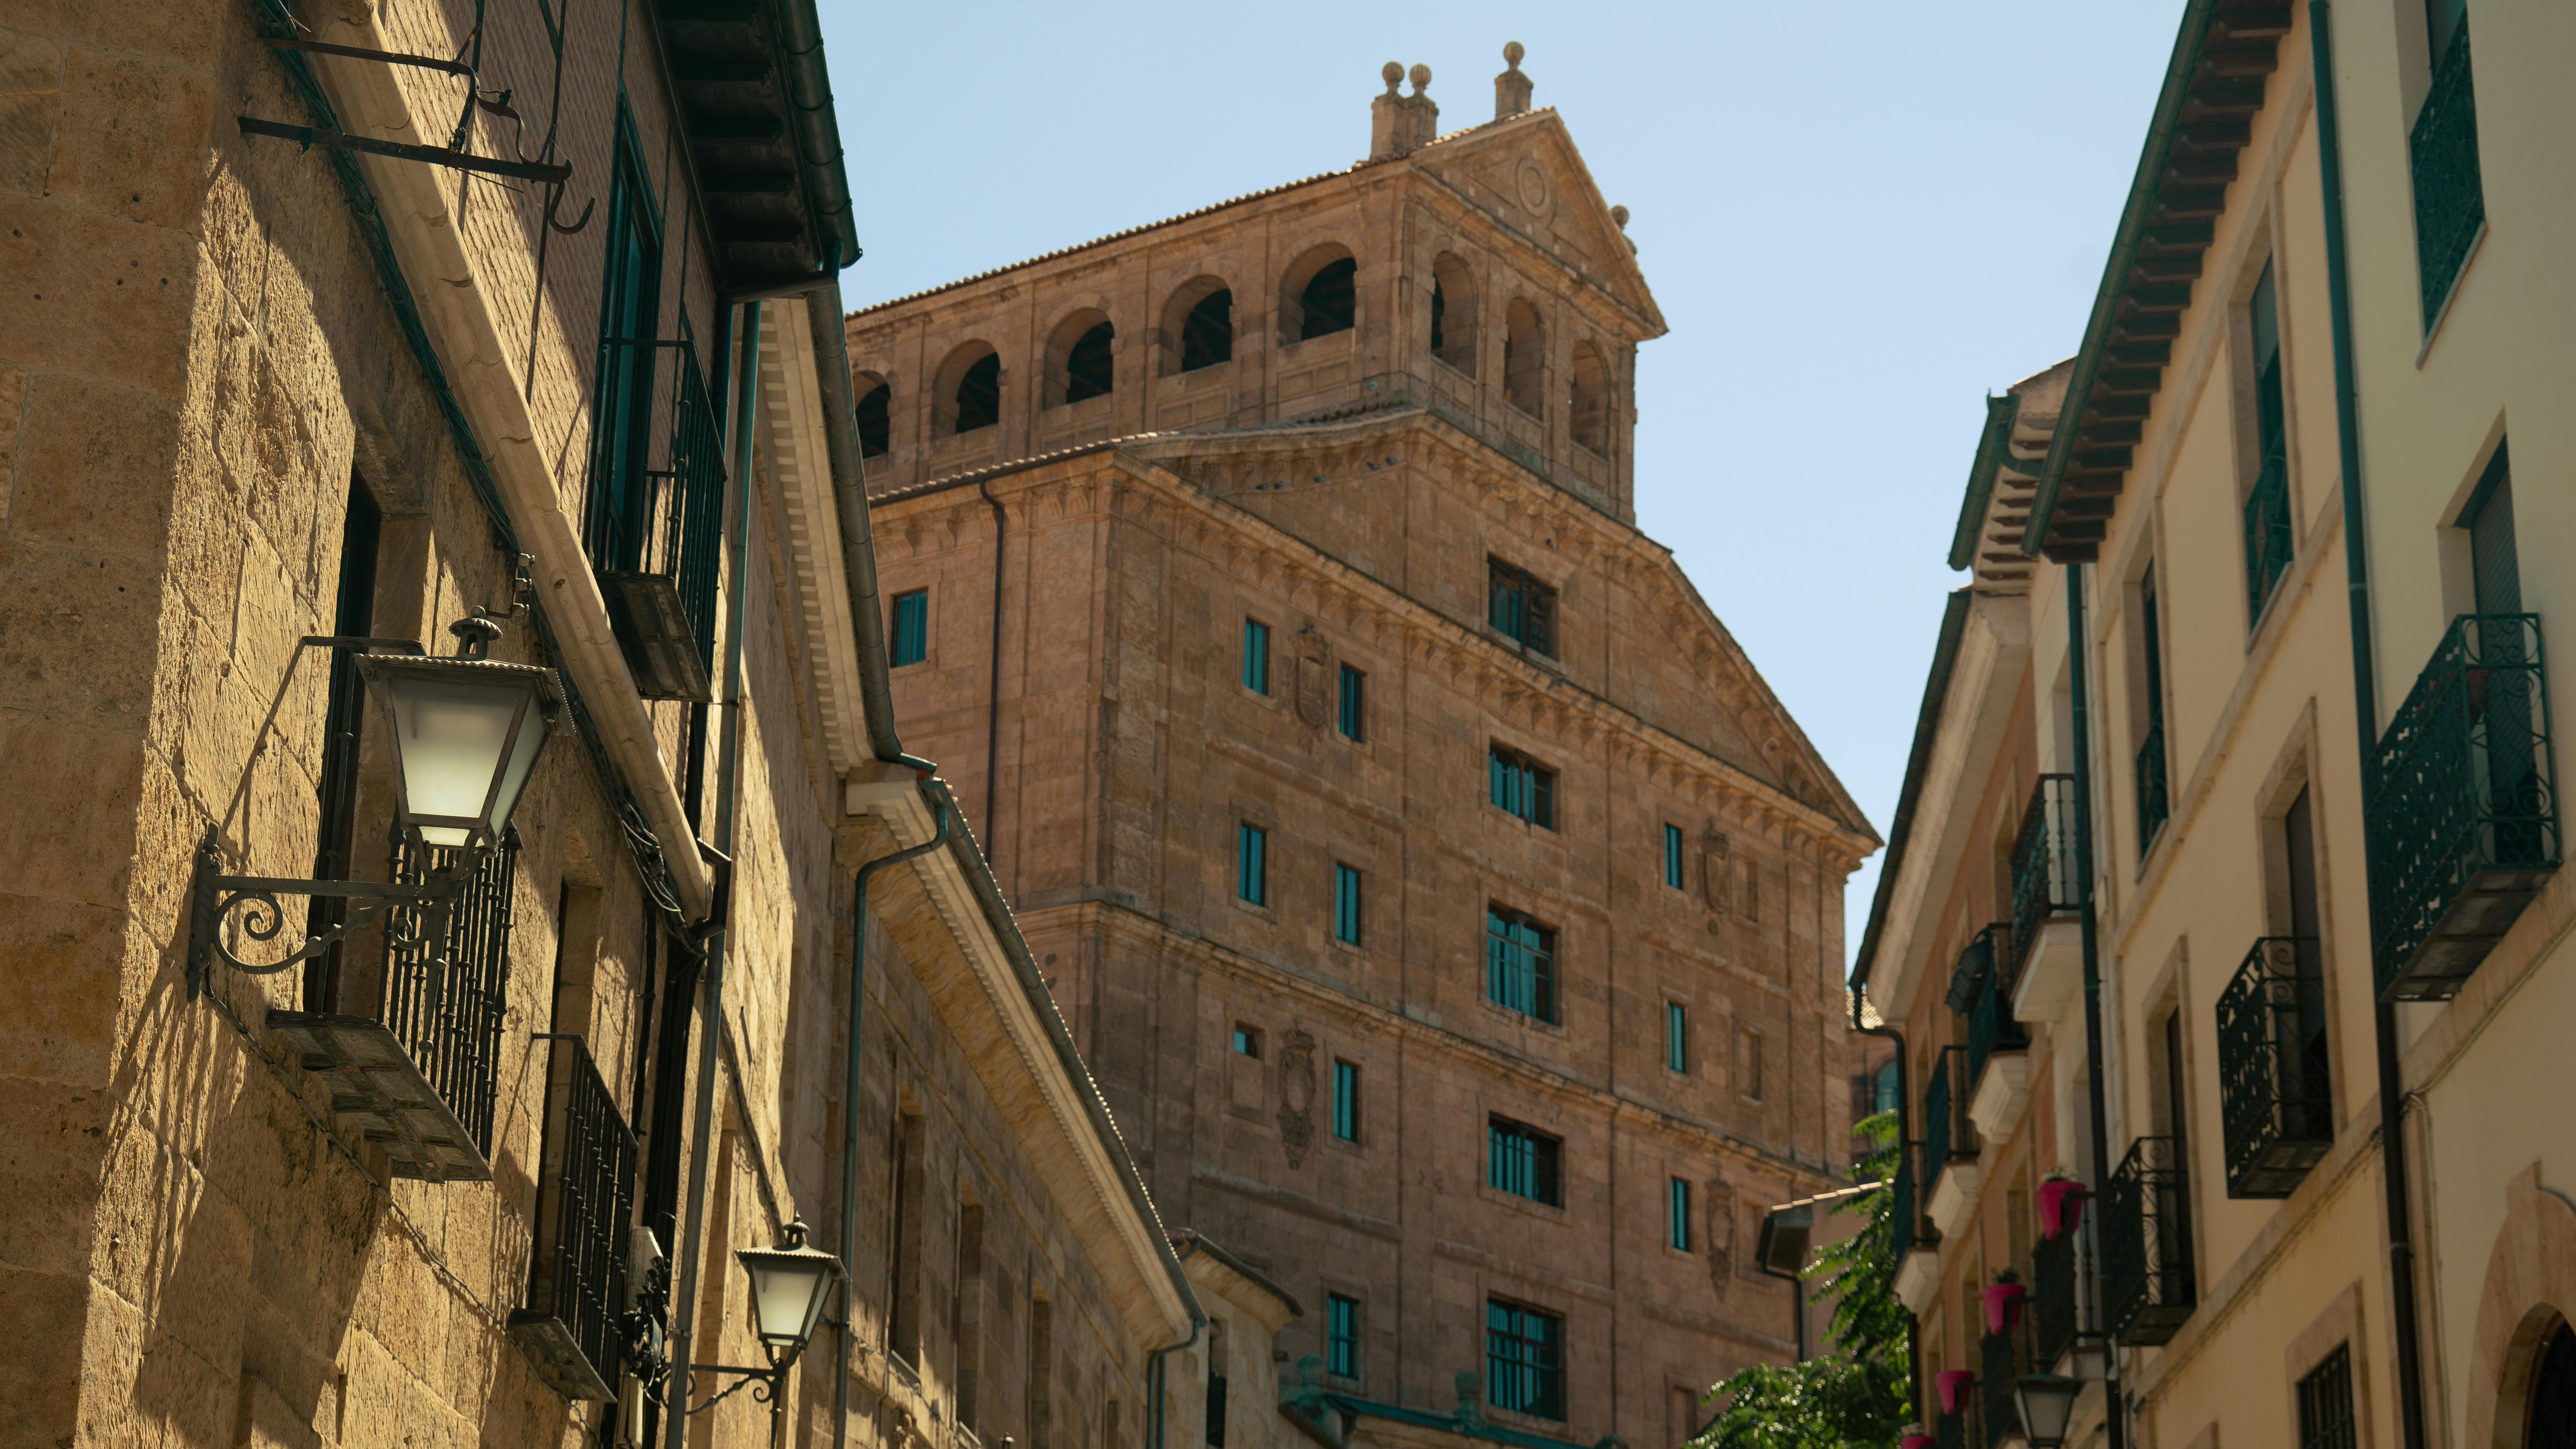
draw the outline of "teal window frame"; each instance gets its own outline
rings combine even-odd
[[[923,662],[927,658],[928,590],[924,587],[895,595],[891,601],[892,622],[890,646],[890,667],[902,667]]]
[[[1667,1066],[1672,1073],[1687,1075],[1689,1069],[1686,1007],[1681,1002],[1667,1000],[1666,1004]]]
[[[1359,1300],[1337,1292],[1328,1294],[1326,1372],[1348,1382],[1360,1379],[1360,1353]]]
[[[1337,729],[1342,736],[1355,743],[1365,742],[1365,697],[1366,673],[1345,662],[1339,666],[1338,676]]]
[[[1495,558],[1488,557],[1488,624],[1527,650],[1553,658],[1556,591],[1528,571]]]
[[[1336,1139],[1356,1145],[1360,1141],[1361,1119],[1361,1069],[1357,1064],[1346,1059],[1335,1059],[1333,1066],[1332,1130]]]
[[[2290,564],[2293,550],[2293,529],[2287,480],[2286,408],[2275,262],[2265,261],[2248,306],[2254,367],[2255,414],[2258,469],[2242,505],[2242,534],[2248,598],[2248,627],[2258,621]]]
[[[2161,650],[2160,602],[2155,565],[2151,562],[2142,574],[2139,594],[2145,701],[2147,724],[2134,761],[2136,803],[2139,819],[2139,851],[2142,859],[2152,847],[2169,818],[2170,807]]]
[[[1257,907],[1267,907],[1267,830],[1247,822],[1239,822],[1237,842],[1237,894],[1239,900]]]
[[[1489,905],[1487,937],[1487,996],[1490,1001],[1536,1020],[1552,1024],[1559,1022],[1554,965],[1556,948],[1555,931],[1522,914],[1496,905]]]
[[[1241,1023],[1237,1023],[1231,1028],[1230,1047],[1232,1054],[1259,1061],[1261,1055],[1261,1032],[1257,1029]]]
[[[582,516],[583,541],[595,570],[629,573],[649,570],[647,547],[655,488],[648,470],[652,457],[664,254],[660,215],[633,121],[621,91],[618,99],[605,218],[599,358],[594,393],[592,476]]]
[[[1488,745],[1489,802],[1496,808],[1532,826],[1556,830],[1555,794],[1556,772],[1527,755],[1496,742]]]
[[[1270,692],[1270,627],[1256,618],[1247,617],[1244,622],[1242,670],[1242,681],[1245,688],[1266,698]]]
[[[1362,945],[1363,923],[1363,874],[1357,868],[1346,863],[1336,862],[1335,869],[1334,909],[1334,938],[1344,944],[1356,947]]]
[[[1664,884],[1674,890],[1685,890],[1686,852],[1685,834],[1680,826],[1668,822],[1663,825],[1664,858],[1663,862]]]
[[[1668,1244],[1674,1250],[1685,1253],[1692,1252],[1691,1203],[1691,1183],[1683,1177],[1673,1176],[1668,1179]]]
[[[1488,1402],[1495,1408],[1556,1421],[1565,1420],[1565,1337],[1563,1316],[1504,1299],[1488,1298],[1486,1308],[1486,1382]]]
[[[1488,1185],[1497,1190],[1548,1206],[1562,1207],[1562,1139],[1524,1123],[1494,1114],[1488,1118]]]

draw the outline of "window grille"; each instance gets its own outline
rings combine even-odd
[[[1563,1320],[1559,1316],[1501,1299],[1487,1300],[1487,1398],[1494,1408],[1555,1420],[1565,1419]]]
[[[1328,1294],[1327,1343],[1327,1372],[1345,1379],[1357,1379],[1360,1373],[1359,1304],[1356,1299],[1338,1293]]]
[[[2339,1346],[2320,1365],[2298,1381],[2299,1449],[2357,1449],[2358,1438],[2348,1345]]]
[[[1488,1184],[1501,1191],[1552,1206],[1561,1206],[1560,1139],[1532,1127],[1500,1116],[1489,1118]]]
[[[511,1333],[536,1349],[532,1357],[551,1386],[575,1397],[602,1399],[614,1396],[625,1335],[620,1321],[627,1307],[628,1230],[636,1175],[637,1142],[580,1036],[550,1033],[547,1091],[537,1213],[526,1306],[511,1313]]]

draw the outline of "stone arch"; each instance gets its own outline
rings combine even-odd
[[[1170,376],[1232,361],[1235,330],[1232,293],[1228,283],[1214,275],[1201,275],[1173,290],[1165,304],[1162,317],[1163,373]]]
[[[2506,1187],[2504,1220],[2492,1247],[2481,1292],[2466,1392],[2469,1449],[2525,1449],[2533,1379],[2542,1355],[2558,1326],[2576,1321],[2576,1204],[2542,1185],[2537,1162]]]
[[[1434,257],[1431,295],[1430,350],[1436,358],[1471,378],[1477,373],[1478,291],[1473,274],[1460,256],[1443,250]]]
[[[1506,401],[1524,413],[1537,418],[1543,414],[1544,338],[1540,316],[1534,304],[1516,296],[1506,305],[1503,378]]]
[[[1107,395],[1114,390],[1115,328],[1105,313],[1097,308],[1082,308],[1068,315],[1055,327],[1047,346],[1041,406],[1052,408]]]
[[[1001,371],[998,353],[989,343],[974,339],[953,348],[935,375],[932,396],[935,439],[972,432],[999,423],[1001,406]]]
[[[1356,262],[1350,249],[1338,243],[1325,242],[1307,250],[1282,274],[1278,301],[1279,341],[1286,345],[1353,329],[1356,322]]]
[[[856,398],[855,413],[861,459],[885,456],[891,449],[891,385],[884,376],[871,372],[857,372],[853,378],[853,393]]]
[[[1610,452],[1615,391],[1614,376],[1599,348],[1586,339],[1573,344],[1570,363],[1569,433],[1574,442],[1605,457]]]

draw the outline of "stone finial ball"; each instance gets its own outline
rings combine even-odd
[[[1417,93],[1423,91],[1432,79],[1432,71],[1426,64],[1416,63],[1410,69],[1410,79]]]
[[[1515,40],[1507,42],[1502,51],[1508,66],[1516,69],[1527,53],[1521,42]]]
[[[1390,91],[1395,90],[1402,80],[1405,73],[1402,63],[1390,60],[1381,69],[1382,78]]]
[[[1629,209],[1623,205],[1614,205],[1611,209],[1610,213],[1615,224],[1624,230],[1628,224],[1631,214]]]

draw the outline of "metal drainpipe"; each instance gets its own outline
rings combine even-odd
[[[2070,562],[2065,567],[2069,651],[2071,724],[2074,737],[2072,794],[2074,799],[2082,974],[2085,1005],[2092,1185],[2090,1191],[2098,1197],[2110,1178],[2097,919],[2093,888],[2089,692],[2085,666],[2084,565]],[[2117,1346],[2105,1330],[2103,1336],[2106,1429],[2109,1449],[2126,1449],[2127,1433]],[[2101,1247],[2103,1222],[2098,1209],[2095,1213],[2093,1265],[2095,1329],[2104,1328],[2098,1319],[2107,1298],[2107,1276]]]
[[[1862,1024],[1862,990],[1853,990],[1851,994],[1851,1027],[1854,1032],[1888,1039],[1895,1044],[1895,1064],[1898,1075],[1897,1109],[1900,1170],[1910,1161],[1911,1085],[1907,1069],[1907,1045],[1901,1030],[1888,1026],[1869,1027]],[[1912,1401],[1919,1411],[1922,1402],[1921,1366],[1919,1348],[1919,1320],[1910,1310],[1907,1315],[1909,1383]]]
[[[1193,1303],[1193,1324],[1190,1334],[1180,1341],[1151,1351],[1149,1355],[1149,1377],[1153,1408],[1147,1449],[1166,1449],[1167,1425],[1166,1361],[1169,1354],[1194,1346],[1206,1323],[1204,1312]]]
[[[730,931],[720,927],[707,937],[696,1098],[693,1113],[686,1226],[680,1246],[680,1273],[672,1303],[671,1359],[678,1391],[668,1395],[665,1444],[677,1449],[684,1441],[699,1275],[704,1247],[704,1217],[720,1039],[723,1028],[723,976]],[[745,303],[736,375],[732,471],[734,504],[728,563],[726,668],[718,777],[717,833],[727,860],[733,857],[738,810],[744,630],[742,626],[752,474],[752,427],[758,377],[757,360],[761,330],[761,304]]]
[[[2351,333],[2349,286],[2330,0],[2311,0],[2310,15],[2324,233],[2327,267],[2356,723],[2364,784],[2378,745],[2374,650],[2355,369]],[[2394,1006],[2381,1000],[2374,1004],[2374,1029],[2394,1342],[2397,1357],[2402,1441],[2406,1449],[2425,1449],[2427,1437],[2403,1116],[2403,1094]]]
[[[862,1032],[870,881],[880,871],[926,854],[946,844],[951,817],[944,801],[934,796],[934,834],[929,840],[867,862],[855,873],[847,1062],[845,1083],[843,1161],[839,1249],[844,1261],[841,1292],[839,1372],[835,1389],[834,1446],[839,1449],[847,1442],[848,1390],[855,1336],[854,1277],[858,1222],[858,1105],[863,1085],[863,1053]]]
[[[985,479],[976,479],[977,491],[991,510],[995,529],[987,725],[987,754],[985,772],[984,847],[988,853],[995,847],[994,818],[997,781],[999,697],[1002,663],[1004,565],[1007,519],[1003,506],[990,493]]]

